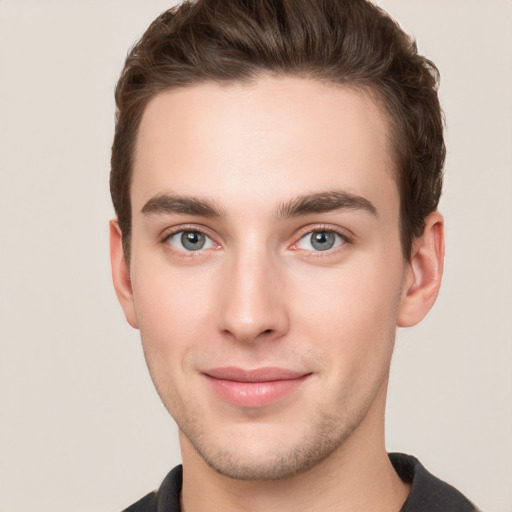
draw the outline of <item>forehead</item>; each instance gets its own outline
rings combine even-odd
[[[387,199],[397,203],[394,167],[388,146],[388,129],[385,117],[370,95],[362,91],[340,86],[324,84],[314,80],[287,77],[283,78],[262,78],[255,82],[234,85],[200,84],[172,90],[158,95],[148,103],[140,124],[135,154],[131,196],[134,211],[139,211],[148,198],[164,192],[210,197],[221,202],[243,203],[248,193],[253,201],[285,200],[290,196],[335,189],[347,190],[361,195],[385,190],[389,191]]]

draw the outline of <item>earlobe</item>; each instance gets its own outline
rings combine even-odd
[[[425,221],[425,228],[422,236],[414,240],[412,254],[408,265],[401,302],[398,315],[397,326],[402,327],[409,327],[417,324],[424,318],[435,302],[439,291],[443,272],[444,254],[444,221],[442,215],[437,211],[430,214]]]
[[[110,234],[110,251],[112,274],[113,282],[116,294],[124,312],[128,322],[133,328],[138,328],[137,318],[136,317],[132,289],[129,270],[123,251],[122,242],[122,234],[117,220],[111,220],[109,224]]]

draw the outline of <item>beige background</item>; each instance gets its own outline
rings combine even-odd
[[[80,2],[71,0],[0,0],[0,444],[0,512],[118,511],[158,485],[168,470],[180,460],[174,425],[159,402],[145,369],[137,333],[126,325],[110,285],[106,221],[113,215],[108,192],[109,152],[113,130],[113,88],[126,51],[153,18],[171,4],[162,0],[117,0]],[[391,384],[387,428],[388,448],[416,454],[432,472],[456,485],[487,511],[512,512],[512,93],[512,2],[508,0],[384,0],[380,2],[418,39],[420,48],[437,63],[443,76],[441,94],[448,121],[446,183],[442,206],[447,222],[447,252],[445,282],[437,305],[422,325],[399,333]]]

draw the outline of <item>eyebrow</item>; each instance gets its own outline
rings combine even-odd
[[[287,202],[280,205],[276,211],[276,217],[283,218],[295,217],[317,213],[324,213],[339,210],[361,210],[377,217],[378,215],[376,207],[366,198],[344,191],[328,191],[318,193],[299,196]]]
[[[324,213],[339,210],[362,210],[374,216],[378,216],[376,207],[366,198],[343,191],[328,191],[299,196],[279,205],[274,213],[277,218],[284,218],[297,217],[317,213]],[[151,198],[146,202],[141,211],[144,215],[159,214],[178,214],[200,216],[212,218],[221,217],[225,215],[223,210],[213,201],[206,198],[183,196],[172,194],[160,194]]]
[[[142,208],[141,212],[146,215],[150,215],[156,213],[178,213],[184,215],[197,215],[203,217],[223,217],[223,212],[214,202],[209,199],[205,199],[198,197],[181,196],[172,194],[160,194],[151,198]]]

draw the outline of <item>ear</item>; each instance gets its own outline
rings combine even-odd
[[[409,327],[417,324],[424,318],[435,302],[438,294],[442,278],[444,258],[444,221],[442,215],[437,211],[430,214],[425,221],[425,227],[422,236],[414,240],[411,257],[407,267],[397,323],[398,327]]]
[[[130,278],[129,268],[124,255],[122,244],[122,233],[117,220],[111,220],[109,224],[110,234],[110,251],[112,274],[113,282],[117,297],[121,305],[128,322],[133,328],[138,328],[137,318],[136,317],[132,289]]]

